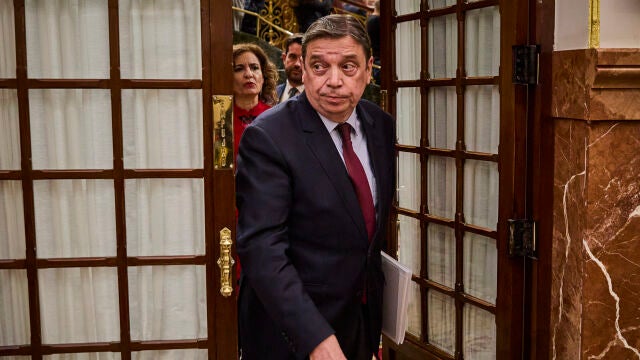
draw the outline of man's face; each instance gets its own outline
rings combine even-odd
[[[298,86],[302,84],[302,65],[301,61],[302,51],[302,46],[297,43],[293,43],[289,45],[287,53],[283,53],[282,58],[287,78],[293,86]]]
[[[307,44],[306,55],[304,62],[303,80],[305,85],[305,92],[313,108],[327,118],[335,122],[345,122],[353,111],[370,81],[373,58],[366,59],[364,50],[360,44],[350,37],[346,36],[338,39],[317,39]]]

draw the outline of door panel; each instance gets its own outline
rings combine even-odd
[[[383,89],[388,89],[391,110],[397,119],[398,155],[398,189],[395,216],[398,228],[388,251],[413,269],[409,316],[410,322],[405,343],[399,347],[383,338],[385,357],[396,359],[511,359],[521,357],[522,347],[516,343],[522,339],[522,289],[509,283],[523,274],[520,264],[509,259],[506,250],[506,219],[517,216],[524,194],[514,194],[513,162],[523,151],[513,139],[516,127],[515,89],[510,83],[510,48],[528,20],[516,11],[520,2],[447,0],[401,1],[381,2],[382,23],[388,25],[391,31],[383,31]]]
[[[0,42],[0,240],[0,327],[11,331],[0,331],[0,357],[65,359],[237,359],[235,296],[222,296],[218,264],[220,230],[228,227],[235,236],[235,218],[233,169],[214,170],[212,95],[231,95],[231,0],[194,0],[172,1],[144,0],[0,0],[1,37]]]

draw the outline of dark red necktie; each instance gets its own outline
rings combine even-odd
[[[362,164],[353,150],[351,139],[351,126],[347,123],[343,123],[337,126],[337,127],[342,138],[343,156],[348,173],[354,187],[364,218],[369,240],[371,242],[375,229],[375,225],[376,221],[374,204],[370,187]]]

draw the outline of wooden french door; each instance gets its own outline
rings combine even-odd
[[[220,292],[228,242],[221,246],[221,241],[235,240],[235,219],[233,165],[216,163],[214,116],[230,118],[228,113],[213,110],[232,95],[231,77],[232,13],[230,0],[0,0],[0,359],[237,359],[236,290]],[[232,286],[236,279],[224,278]]]
[[[476,0],[382,0],[382,70],[382,89],[388,91],[389,109],[397,118],[398,186],[394,220],[398,228],[387,250],[413,270],[408,329],[404,344],[398,346],[384,337],[384,359],[523,359],[524,260],[510,257],[507,252],[508,220],[527,217],[526,185],[526,89],[512,84],[511,46],[527,42],[528,1]]]

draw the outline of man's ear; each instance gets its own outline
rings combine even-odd
[[[282,52],[281,57],[283,62],[285,62],[285,61],[287,54],[286,52]]]

